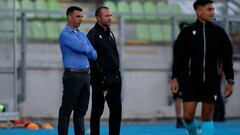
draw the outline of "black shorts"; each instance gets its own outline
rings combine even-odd
[[[182,91],[180,89],[177,93],[173,93],[173,99],[176,100],[178,98],[182,99]]]
[[[220,90],[220,81],[213,81],[211,82],[199,82],[195,83],[193,82],[185,83],[184,89],[182,91],[183,98],[183,102],[200,102],[211,103],[215,103],[215,102],[217,98],[217,94]]]

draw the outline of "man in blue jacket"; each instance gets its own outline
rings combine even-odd
[[[230,41],[224,29],[220,27],[213,23],[214,19],[214,9],[212,0],[196,0],[193,5],[196,12],[197,18],[196,22],[193,23],[184,28],[180,33],[174,45],[173,56],[172,83],[171,85],[173,93],[177,93],[180,88],[182,91],[184,105],[183,109],[184,113],[185,126],[188,131],[190,135],[197,135],[197,122],[194,117],[195,117],[197,102],[202,102],[202,114],[201,118],[202,122],[202,135],[213,135],[214,128],[213,125],[212,116],[215,102],[217,98],[217,94],[220,89],[221,74],[220,69],[220,63],[222,63],[223,69],[227,83],[225,90],[225,97],[230,97],[233,91],[234,80],[234,76],[232,58],[232,46]]]
[[[83,16],[82,13],[82,9],[78,7],[73,6],[68,8],[66,13],[68,22],[62,32],[60,33],[59,42],[62,54],[62,58],[63,62],[64,70],[62,81],[63,81],[63,93],[62,102],[61,106],[59,110],[58,131],[58,135],[68,135],[68,128],[70,116],[72,111],[74,112],[73,115],[74,129],[75,135],[84,135],[84,117],[88,108],[90,92],[90,65],[89,60],[93,60],[93,61],[97,59],[97,54],[85,34],[81,32],[78,28],[82,21]]]

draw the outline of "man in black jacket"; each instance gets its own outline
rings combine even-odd
[[[234,78],[232,58],[232,46],[230,41],[225,31],[220,27],[213,23],[214,17],[214,9],[212,0],[196,0],[193,5],[196,12],[197,18],[196,22],[193,23],[184,28],[180,33],[174,45],[173,54],[172,85],[171,83],[172,92],[176,93],[180,89],[182,90],[184,106],[184,114],[185,126],[188,131],[190,135],[197,135],[197,121],[194,119],[196,110],[197,102],[202,102],[202,114],[201,118],[202,122],[202,135],[213,135],[214,128],[213,126],[212,117],[214,106],[217,96],[217,94],[220,89],[220,63],[222,63],[225,76],[227,83],[225,91],[225,98],[229,97],[233,91]]]
[[[121,83],[122,85],[121,77],[119,69],[119,56],[116,44],[115,38],[109,27],[111,25],[112,15],[108,7],[100,7],[96,9],[95,15],[97,22],[93,28],[89,32],[87,35],[91,43],[97,52],[98,53],[98,57],[96,62],[91,61],[91,75],[92,97],[92,106],[90,122],[91,135],[100,135],[99,127],[100,129],[100,119],[104,109],[104,104],[106,100],[110,111],[109,122],[109,135],[120,135],[120,130],[122,113],[121,94]]]

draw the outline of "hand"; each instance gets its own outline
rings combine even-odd
[[[171,89],[173,93],[177,93],[179,89],[179,84],[177,79],[175,78],[173,78],[171,84]]]
[[[233,85],[228,83],[225,88],[224,95],[225,98],[227,98],[231,96],[233,92]]]

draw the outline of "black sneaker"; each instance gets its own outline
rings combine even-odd
[[[213,118],[213,121],[220,122],[225,122],[225,120],[226,122],[225,117],[216,117],[218,118]]]

